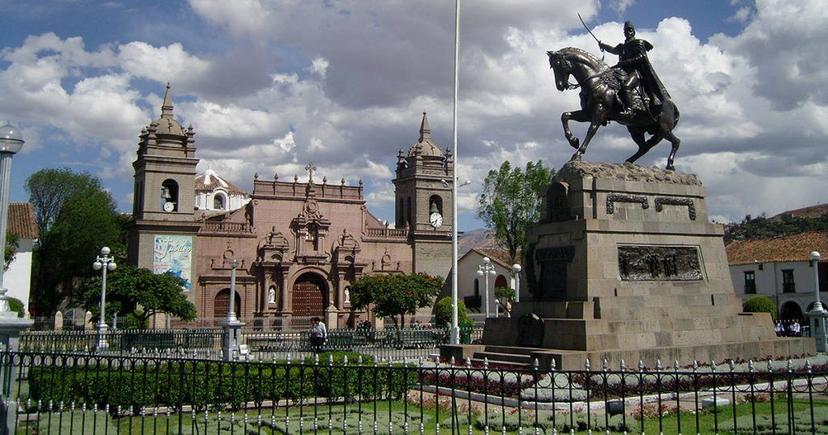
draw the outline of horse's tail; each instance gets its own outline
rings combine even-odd
[[[674,120],[673,129],[675,129],[679,122],[680,116],[680,112],[676,104],[671,101],[671,105],[672,104],[674,108],[675,116]]]

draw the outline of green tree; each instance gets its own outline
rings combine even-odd
[[[391,319],[398,330],[402,323],[402,316],[406,314],[415,314],[417,309],[429,306],[441,290],[443,283],[443,279],[423,274],[392,274],[390,275],[369,275],[361,278],[351,285],[351,303],[353,309],[366,309],[371,308],[377,316]],[[400,323],[396,318],[400,316]]]
[[[777,315],[777,310],[776,305],[773,300],[765,296],[756,296],[749,299],[743,304],[743,312],[753,312],[751,313],[765,312],[769,313],[775,322]]]
[[[98,191],[102,190],[100,180],[93,176],[86,173],[76,173],[66,167],[61,169],[43,169],[33,174],[27,179],[25,187],[29,197],[29,201],[34,207],[36,220],[41,236],[55,222],[63,207],[70,199],[80,193]]]
[[[109,193],[103,190],[98,179],[86,173],[74,173],[67,169],[60,170],[46,169],[33,174],[27,181],[27,189],[30,193],[30,201],[34,204],[38,225],[42,225],[39,247],[35,251],[33,268],[35,272],[33,298],[39,315],[50,315],[65,297],[72,297],[77,280],[94,275],[91,265],[102,246],[110,246],[117,261],[122,262],[126,250],[122,219],[116,211],[115,203]]]
[[[4,254],[4,271],[7,271],[11,263],[14,261],[16,252],[19,247],[18,239],[17,235],[11,233],[7,233],[6,240],[6,244]]]
[[[450,296],[447,296],[440,299],[435,305],[435,322],[438,327],[450,327],[451,323],[451,311],[452,305]],[[468,318],[467,310],[463,301],[458,301],[458,326],[463,327],[471,327],[474,323]]]
[[[527,162],[525,170],[518,167],[512,168],[510,161],[505,161],[498,170],[490,170],[484,181],[483,191],[479,200],[478,215],[494,234],[496,242],[509,253],[512,262],[517,261],[517,251],[525,247],[527,226],[540,218],[540,206],[542,197],[554,174],[554,170],[545,168],[541,161]]]
[[[107,286],[106,305],[107,315],[115,313],[134,317],[140,327],[145,327],[148,321],[154,314],[163,313],[170,314],[184,320],[193,320],[196,316],[196,308],[185,296],[182,289],[184,283],[182,279],[169,273],[163,274],[154,274],[149,269],[124,266],[107,275]],[[91,312],[96,320],[99,316],[101,285],[101,278],[96,276],[83,280],[80,286],[81,302],[84,307]]]

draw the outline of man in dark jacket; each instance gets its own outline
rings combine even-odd
[[[632,116],[636,110],[649,110],[651,114],[657,115],[663,102],[671,97],[658,77],[648,59],[647,52],[653,48],[652,44],[645,40],[635,38],[635,29],[631,21],[626,21],[624,25],[625,42],[614,47],[599,42],[600,48],[618,56],[620,61],[612,69],[622,70],[627,74],[622,83],[622,102],[625,106],[621,116]],[[650,108],[644,107],[635,96],[635,89],[643,82],[645,91],[650,100]]]

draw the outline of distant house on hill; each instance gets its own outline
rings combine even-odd
[[[726,248],[732,278],[735,291],[744,301],[755,295],[766,295],[776,302],[781,319],[797,319],[801,321],[805,320],[805,313],[811,309],[815,299],[815,291],[814,272],[809,260],[810,251],[819,251],[823,256],[818,265],[819,281],[822,301],[828,300],[828,268],[828,231],[812,231],[793,235],[762,239],[732,241]]]
[[[471,248],[458,261],[458,296],[470,312],[485,313],[485,302],[486,295],[485,278],[477,275],[478,266],[483,263],[484,256],[490,259],[495,271],[495,275],[489,277],[489,307],[492,317],[495,311],[495,304],[494,289],[498,287],[515,288],[514,280],[508,252],[501,248]]]
[[[7,234],[15,236],[17,240],[17,248],[13,259],[4,274],[2,284],[8,291],[7,295],[20,300],[24,306],[24,312],[28,313],[30,291],[31,287],[32,255],[33,248],[39,236],[34,210],[30,203],[9,203],[8,224]]]

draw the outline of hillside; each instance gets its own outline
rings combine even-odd
[[[738,240],[762,239],[803,233],[813,231],[828,230],[828,203],[783,212],[769,218],[764,215],[757,217],[746,216],[742,222],[725,225],[725,243]]]

